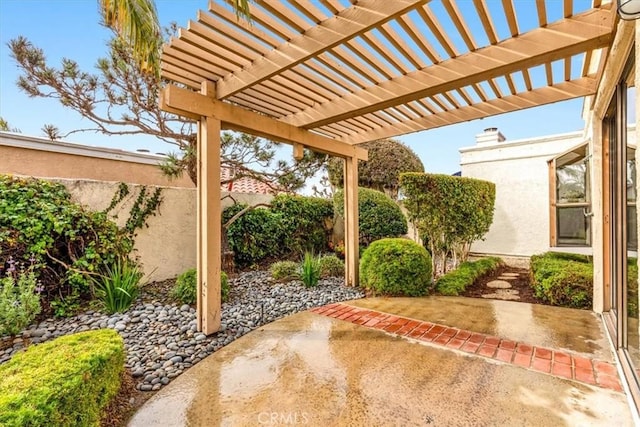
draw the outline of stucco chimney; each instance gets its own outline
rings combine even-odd
[[[483,133],[476,135],[476,141],[477,145],[487,145],[496,144],[505,141],[506,139],[502,133],[495,127],[485,128]]]

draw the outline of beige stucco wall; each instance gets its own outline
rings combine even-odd
[[[88,179],[106,181],[119,181],[138,184],[195,188],[187,175],[171,180],[164,176],[158,166],[164,157],[152,155],[98,147],[93,147],[65,142],[53,142],[46,139],[26,136],[0,131],[0,173],[49,178],[59,178]]]
[[[584,142],[582,131],[578,132],[531,139],[487,143],[460,149],[462,176],[487,180],[496,184],[496,200],[493,224],[484,240],[475,242],[470,250],[475,253],[515,256],[527,256],[549,250],[549,182],[547,161],[579,144]]]
[[[162,199],[158,214],[149,218],[147,222],[148,226],[137,231],[135,241],[135,254],[142,263],[147,280],[162,280],[175,277],[187,269],[196,267],[196,190],[191,188],[163,187],[161,195]],[[118,182],[104,182],[100,181],[55,179],[68,188],[74,201],[82,204],[93,210],[104,210],[109,204],[118,187]],[[112,213],[118,217],[114,220],[122,226],[128,218],[130,209],[142,186],[134,184],[129,184],[131,192],[126,198]],[[250,204],[267,203],[272,199],[270,195],[235,193],[223,193],[223,197],[230,194],[236,201]],[[230,198],[224,198],[222,203],[223,207],[234,203]],[[148,194],[153,192],[156,187],[148,186]]]

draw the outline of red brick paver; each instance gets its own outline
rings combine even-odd
[[[341,303],[337,303],[311,309],[314,313],[346,321],[367,327],[429,343],[433,345],[456,350],[496,360],[502,362],[567,379],[578,381],[618,391],[623,391],[615,365],[611,363],[552,349],[534,346],[526,343],[513,341],[485,334],[473,332],[372,310],[364,309]]]

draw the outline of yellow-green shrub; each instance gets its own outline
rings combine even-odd
[[[452,295],[456,296],[465,291],[467,287],[472,285],[480,278],[497,270],[502,264],[502,259],[495,257],[489,257],[480,259],[476,261],[469,261],[461,263],[456,269],[440,277],[436,282],[436,291],[443,295]]]
[[[119,390],[121,374],[124,368],[124,345],[120,336],[113,330],[88,331],[61,337],[46,343],[31,346],[25,352],[17,354],[8,362],[0,366],[0,425],[5,427],[30,426],[98,426],[102,410],[106,407]]]

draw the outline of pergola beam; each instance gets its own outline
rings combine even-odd
[[[595,94],[598,80],[590,77],[584,77],[571,81],[558,83],[552,86],[547,86],[514,95],[494,99],[448,111],[432,114],[370,131],[347,137],[338,138],[346,142],[357,144],[385,138],[389,138],[421,130],[426,130],[472,120],[489,117],[495,115],[586,96]]]
[[[211,97],[172,85],[168,85],[162,90],[160,98],[160,109],[199,121],[203,117],[212,117],[220,121],[222,128],[249,133],[254,135],[292,144],[300,144],[315,151],[345,158],[353,157],[363,160],[367,160],[367,150],[357,147],[298,128],[266,116],[215,99]]]
[[[280,119],[297,127],[302,127],[310,129],[352,117],[362,115],[485,81],[559,59],[607,46],[611,39],[614,14],[611,10],[597,9],[569,18],[563,19],[544,28],[539,28],[519,36],[422,69],[401,77],[385,81],[379,84],[309,108],[287,117]]]
[[[333,17],[324,21],[257,59],[249,66],[245,67],[241,70],[230,74],[217,83],[216,94],[218,99],[224,99],[296,66],[351,39],[400,16],[417,7],[429,2],[431,0],[360,0],[356,5],[342,11]]]

